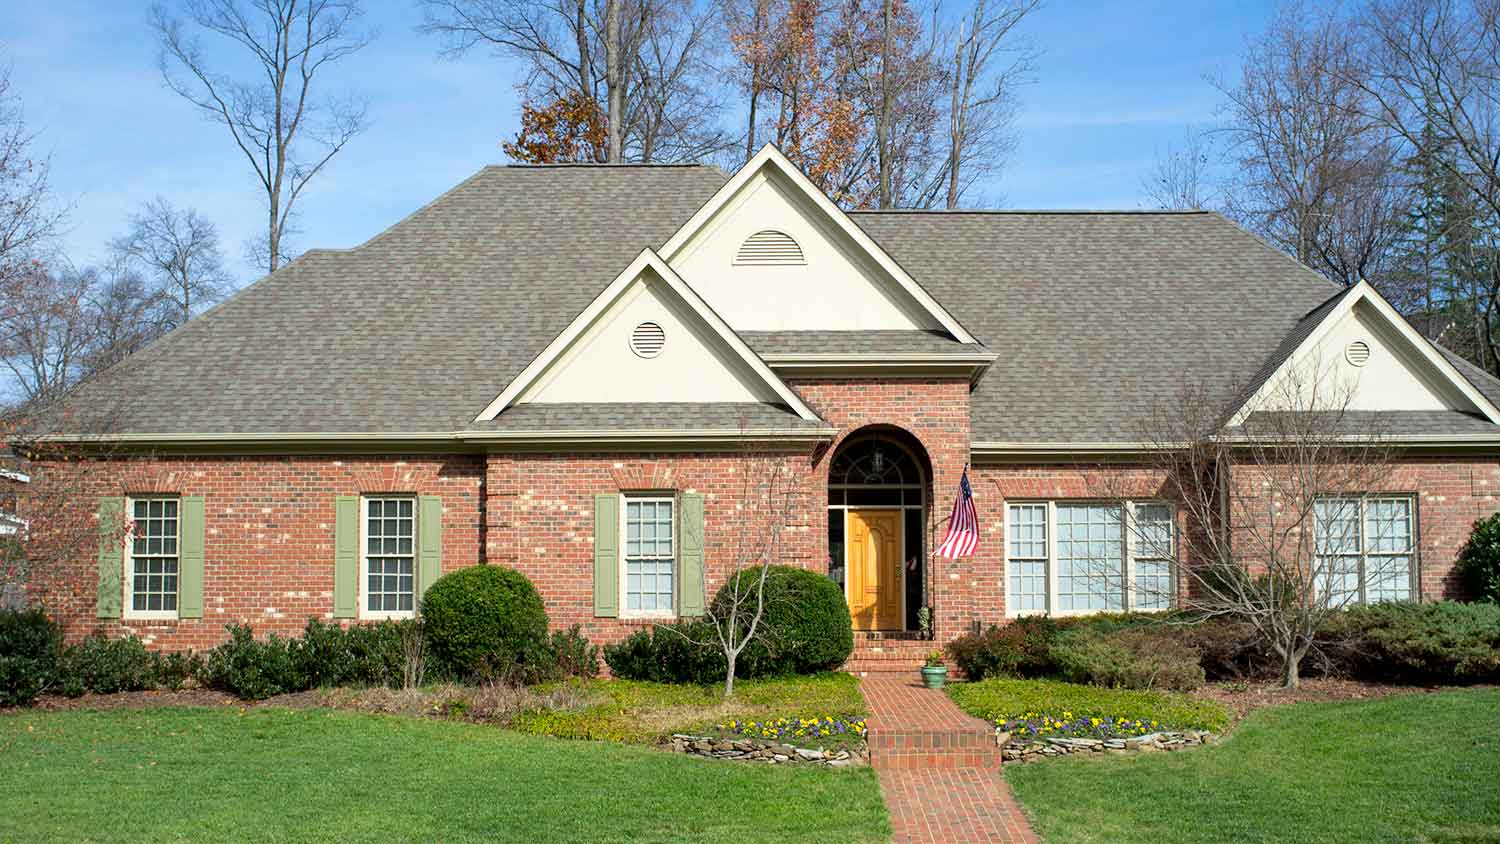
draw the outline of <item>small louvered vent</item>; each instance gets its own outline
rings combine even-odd
[[[757,232],[743,242],[735,258],[735,265],[768,266],[791,265],[802,265],[806,263],[801,247],[793,238],[783,232],[768,229]]]
[[[643,322],[634,329],[630,341],[630,347],[635,354],[643,358],[653,358],[660,354],[664,346],[665,338],[664,331],[661,326],[653,322]]]
[[[1357,340],[1348,344],[1345,351],[1346,360],[1352,365],[1356,367],[1363,367],[1369,360],[1371,353],[1369,345],[1365,341]]]

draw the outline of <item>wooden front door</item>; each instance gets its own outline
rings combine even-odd
[[[848,597],[855,630],[903,630],[902,605],[901,510],[848,510],[847,563]]]

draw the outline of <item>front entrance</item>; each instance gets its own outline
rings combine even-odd
[[[900,509],[866,510],[848,510],[847,558],[848,598],[855,630],[899,630],[904,626],[903,599],[902,523]]]
[[[921,446],[906,433],[893,430],[867,430],[845,439],[830,461],[828,510],[829,576],[843,587],[856,631],[900,632],[919,629],[920,611],[926,601],[924,552],[926,527],[927,473],[919,456]]]

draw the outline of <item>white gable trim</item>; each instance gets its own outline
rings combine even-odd
[[[1358,303],[1364,302],[1436,372],[1492,423],[1500,424],[1500,409],[1491,402],[1460,372],[1382,296],[1367,281],[1361,280],[1323,317],[1319,323],[1298,346],[1236,411],[1227,424],[1232,427],[1241,425],[1252,412],[1272,395],[1293,366],[1317,347],[1334,327],[1351,312]]]
[[[801,418],[811,421],[822,421],[744,342],[656,252],[647,247],[501,392],[477,417],[475,421],[493,420],[546,372],[583,333],[617,301],[647,269],[654,271],[723,342]]]
[[[708,200],[663,246],[660,253],[669,263],[677,259],[686,245],[724,209],[746,184],[765,168],[775,168],[802,192],[810,202],[818,208],[835,227],[852,241],[947,331],[960,343],[979,343],[972,335],[892,258],[815,185],[773,144],[768,143]]]

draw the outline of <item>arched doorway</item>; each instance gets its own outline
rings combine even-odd
[[[928,500],[928,475],[920,448],[905,432],[880,429],[855,434],[841,443],[830,462],[828,509],[829,575],[843,586],[856,630],[877,631],[917,630],[918,611],[925,601],[926,504]]]

